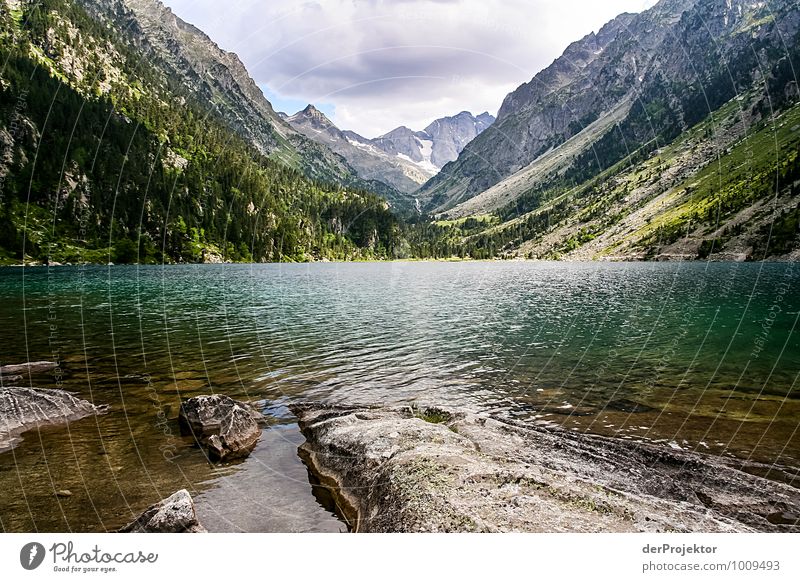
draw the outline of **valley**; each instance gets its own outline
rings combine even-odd
[[[762,3],[745,0],[663,0],[640,14],[621,14],[597,31],[569,45],[561,57],[505,97],[496,116],[463,112],[434,120],[418,132],[403,125],[372,139],[339,127],[312,104],[292,115],[276,112],[238,58],[156,0],[82,0],[78,2],[3,0],[0,85],[0,174],[4,190],[0,212],[0,260],[3,264],[211,262],[431,259],[642,260],[793,260],[800,248],[798,195],[799,93],[794,71],[800,50],[800,12],[791,0]]]

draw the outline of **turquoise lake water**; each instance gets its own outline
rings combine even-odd
[[[0,455],[0,487],[15,494],[0,494],[0,528],[9,531],[93,531],[117,528],[149,504],[185,486],[194,493],[202,519],[215,530],[270,531],[339,531],[343,528],[320,495],[316,497],[294,449],[302,440],[285,405],[293,399],[310,398],[343,403],[417,403],[464,407],[630,439],[648,441],[765,464],[784,476],[800,466],[800,332],[800,267],[790,264],[682,263],[395,262],[344,264],[152,266],[4,268],[0,273],[0,364],[59,359],[66,371],[62,381],[51,377],[25,379],[40,387],[64,387],[111,409],[107,415],[74,423],[67,428],[28,433],[18,448]],[[214,391],[257,403],[273,420],[253,455],[242,463],[214,467],[178,433],[175,420],[180,399]],[[72,497],[56,497],[53,492],[69,488]]]

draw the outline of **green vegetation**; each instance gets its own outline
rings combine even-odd
[[[657,77],[636,100],[629,114],[566,167],[544,177],[514,202],[493,212],[449,221],[406,215],[391,187],[352,179],[328,167],[317,144],[291,144],[275,133],[276,150],[267,157],[236,135],[209,103],[200,103],[155,65],[144,61],[112,28],[99,24],[76,3],[65,0],[25,1],[12,11],[0,1],[0,265],[32,261],[123,263],[424,259],[563,258],[592,247],[593,258],[621,253],[655,259],[666,246],[692,238],[691,254],[700,259],[712,257],[732,241],[745,242],[752,259],[789,253],[799,247],[798,222],[800,186],[800,114],[792,64],[800,55],[800,38],[793,39],[789,56],[767,53],[763,78],[752,80],[759,40],[750,57],[708,69],[714,74],[700,84]],[[695,47],[697,59],[716,59],[708,47]],[[588,115],[569,129],[573,134],[595,120]],[[742,136],[717,150],[718,141],[729,134]],[[746,31],[765,22],[747,23]],[[711,149],[718,157],[700,156]]]
[[[21,18],[13,19],[3,13],[0,34],[0,129],[5,125],[2,201],[0,205],[0,244],[3,262],[30,260],[69,262],[142,262],[361,260],[391,258],[403,252],[402,227],[382,198],[365,191],[312,182],[294,170],[260,155],[175,87],[168,87],[158,74],[114,42],[112,32],[96,24],[77,5],[61,0],[24,3]],[[112,52],[126,64],[119,69],[106,66]],[[59,73],[71,58],[70,74]]]
[[[665,172],[686,163],[700,147],[711,147],[720,132],[731,131],[744,115],[759,114],[761,93],[755,90],[739,99],[733,99],[666,146],[655,149],[655,143],[647,143],[619,162],[587,179],[570,172],[548,177],[514,202],[492,213],[495,218],[481,217],[486,229],[463,232],[456,227],[466,220],[436,223],[444,230],[438,240],[442,249],[453,247],[462,236],[464,249],[474,249],[481,258],[514,256],[527,244],[542,244],[544,237],[563,230],[544,250],[524,255],[529,258],[559,259],[594,240],[652,202],[654,196],[662,196],[658,207],[626,239],[647,258],[655,257],[659,249],[683,238],[697,228],[708,233],[699,243],[697,258],[706,258],[712,253],[719,252],[731,237],[747,235],[751,220],[736,221],[737,214],[758,204],[765,207],[756,218],[769,222],[748,235],[753,259],[787,253],[800,246],[800,237],[794,221],[794,206],[783,209],[772,217],[766,205],[790,203],[800,192],[800,105],[785,102],[786,109],[764,117],[751,125],[745,135],[711,162],[680,181],[662,182]],[[632,199],[634,191],[652,187],[652,194],[637,200]],[[603,249],[602,254],[613,254],[623,241],[618,240]],[[723,233],[709,237],[718,227]]]
[[[436,408],[425,408],[427,409],[420,410],[416,412],[415,416],[429,423],[439,424],[451,421],[451,414]]]
[[[657,243],[668,244],[677,240],[692,226],[704,225],[712,230],[727,219],[761,200],[793,196],[799,191],[796,183],[800,178],[800,106],[795,106],[782,115],[763,121],[754,127],[748,136],[726,152],[717,162],[710,164],[676,188],[684,200],[639,233],[641,247]],[[791,233],[779,225],[775,232],[776,241],[771,244],[771,250],[784,249],[787,253],[797,236],[797,230]],[[700,257],[704,258],[711,249],[709,241],[701,243]],[[761,247],[767,243],[757,236],[752,242]],[[717,250],[722,240],[717,240]]]

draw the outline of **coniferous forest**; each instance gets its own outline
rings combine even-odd
[[[108,83],[101,55],[90,53],[86,38],[124,50],[113,42],[113,32],[98,27],[77,5],[60,0],[23,4],[22,13],[13,14],[3,5],[0,53],[2,84],[0,91],[0,119],[8,120],[0,136],[3,182],[0,209],[0,245],[5,261],[112,262],[287,261],[385,259],[409,252],[402,242],[402,227],[384,200],[371,192],[311,181],[299,172],[257,152],[176,87],[165,85],[146,64],[125,53],[125,83]],[[58,63],[68,62],[71,57],[81,60],[80,82],[58,74]],[[62,46],[52,40],[54,36],[67,40]]]

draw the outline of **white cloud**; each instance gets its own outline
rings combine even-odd
[[[238,53],[257,83],[268,86],[279,109],[283,98],[294,104],[296,100],[330,104],[334,109],[334,123],[372,138],[402,124],[419,130],[435,118],[465,110],[495,114],[505,95],[558,57],[567,45],[601,26],[621,12],[636,12],[653,5],[655,0],[389,0],[333,0],[269,2],[248,1],[226,2],[222,11],[218,0],[165,0],[178,15],[207,32],[221,47]]]

